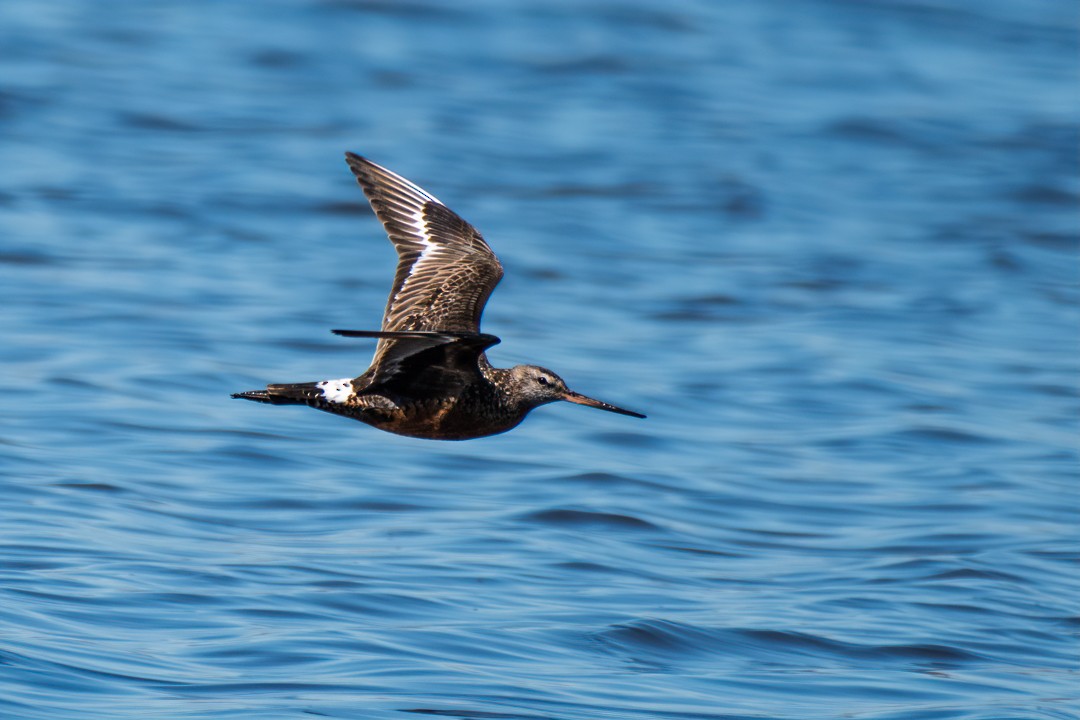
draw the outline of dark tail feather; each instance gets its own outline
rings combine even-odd
[[[246,392],[234,393],[230,396],[235,399],[245,399],[260,402],[269,403],[273,402],[269,395],[266,391],[244,391]]]
[[[242,399],[271,404],[308,404],[310,401],[323,398],[322,390],[313,382],[306,383],[282,384],[274,384],[268,385],[266,390],[247,391],[231,394],[232,398]]]

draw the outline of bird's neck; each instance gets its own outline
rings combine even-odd
[[[500,405],[513,415],[524,416],[533,406],[524,401],[521,395],[517,392],[516,381],[510,369],[492,367],[485,357],[481,356],[480,361],[480,372],[488,382],[496,404]]]
[[[484,378],[493,388],[497,393],[508,397],[512,395],[514,387],[514,379],[510,370],[502,368],[495,368],[489,363],[484,355],[481,355],[479,359],[479,367],[480,373]]]

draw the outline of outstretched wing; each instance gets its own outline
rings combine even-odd
[[[358,155],[346,153],[348,163],[398,253],[399,261],[381,325],[382,331],[442,331],[478,333],[481,314],[488,298],[503,275],[502,266],[479,232],[429,193],[405,179]],[[385,347],[389,340],[381,340],[376,359]]]

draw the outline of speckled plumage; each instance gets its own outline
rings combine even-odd
[[[236,393],[232,397],[272,404],[301,404],[359,420],[387,432],[428,439],[461,440],[497,434],[517,426],[534,407],[561,400],[637,417],[645,416],[570,391],[560,377],[539,366],[520,365],[507,369],[492,368],[484,352],[500,339],[479,331],[484,304],[503,275],[502,266],[479,232],[425,190],[360,156],[346,152],[347,161],[398,253],[399,260],[380,331],[333,330],[339,336],[376,338],[378,342],[371,366],[358,378],[287,384],[269,384],[265,390]]]

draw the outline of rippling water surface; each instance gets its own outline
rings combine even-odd
[[[0,3],[0,363],[0,716],[7,718],[211,718],[818,719],[1074,718],[1078,716],[1077,506],[1080,345],[1077,17],[1073,3],[939,0],[380,2],[365,0],[242,3],[20,1]],[[395,261],[342,159],[344,149],[364,153],[424,185],[483,230],[508,270],[485,317],[496,363],[552,366],[576,389],[650,414],[644,422],[564,404],[540,409],[512,434],[464,443],[410,441],[319,412],[230,401],[228,393],[276,382],[340,377],[365,368],[372,345],[329,335],[330,327],[376,327]]]

